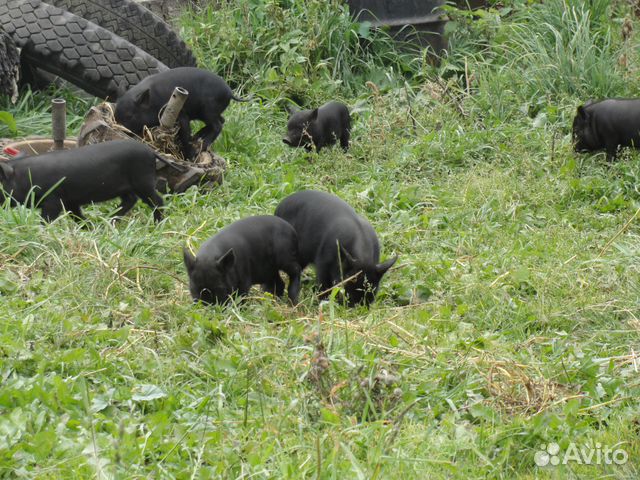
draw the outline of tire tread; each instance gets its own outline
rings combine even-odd
[[[187,46],[165,21],[144,7],[132,0],[48,0],[51,4],[92,22],[120,36],[148,53],[171,68],[196,65],[195,57]]]
[[[95,96],[115,100],[122,94],[145,77],[167,69],[164,64],[121,37],[83,18],[39,0],[10,0],[0,3],[0,25],[13,39],[20,48],[27,62],[37,67],[55,74],[76,85]]]

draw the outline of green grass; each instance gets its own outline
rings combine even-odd
[[[514,47],[504,32],[542,29],[516,1],[502,17],[460,27],[453,34],[459,48],[437,67],[396,61],[417,70],[405,78],[388,61],[396,51],[375,52],[358,68],[390,74],[379,95],[355,74],[342,86],[304,69],[310,83],[306,104],[338,97],[355,106],[353,144],[348,154],[335,147],[310,156],[281,142],[287,120],[281,101],[295,90],[289,81],[250,76],[235,62],[231,45],[216,51],[237,11],[252,3],[252,16],[283,2],[252,1],[229,6],[217,17],[206,11],[183,24],[205,67],[233,76],[246,92],[260,91],[261,101],[230,105],[216,150],[230,162],[222,187],[166,197],[166,220],[155,226],[149,208],[140,203],[118,226],[108,222],[116,202],[86,208],[92,228],[82,229],[66,216],[44,226],[35,210],[0,208],[0,473],[2,478],[584,478],[638,478],[640,382],[632,354],[640,349],[640,218],[633,217],[640,206],[638,153],[632,152],[610,167],[601,155],[576,155],[567,132],[576,106],[584,100],[585,90],[566,88],[565,78],[548,74],[524,78],[514,57],[498,59],[490,52]],[[320,306],[314,296],[312,270],[303,285],[302,304],[294,309],[257,291],[245,302],[225,308],[194,305],[190,300],[180,247],[188,243],[196,247],[222,227],[244,216],[272,212],[283,197],[304,187],[338,193],[371,221],[381,239],[383,259],[398,253],[398,265],[383,280],[377,303],[370,309],[348,309],[331,301]],[[538,468],[533,459],[541,444],[622,447],[630,456],[626,465],[570,465]],[[15,115],[19,135],[49,134],[48,93],[28,95],[16,106],[0,105]],[[595,25],[601,38],[616,37],[627,4],[617,3],[607,19]],[[76,133],[89,103],[70,98],[70,127]],[[254,24],[256,40],[275,41],[269,22]],[[549,96],[531,97],[532,88],[540,81],[553,82]],[[294,15],[278,20],[297,29],[308,24]],[[624,95],[637,89],[637,81],[608,93]],[[467,92],[463,69],[466,54],[468,71],[475,76]],[[542,63],[550,61],[536,42],[521,48],[537,49]],[[600,59],[608,63],[619,52],[611,47]],[[605,71],[613,86],[623,71]],[[521,83],[506,89],[505,78],[520,78]],[[344,12],[327,8],[346,23]],[[561,7],[552,0],[547,11]],[[354,43],[347,54],[360,52]]]

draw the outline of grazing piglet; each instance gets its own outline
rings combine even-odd
[[[44,218],[49,221],[58,217],[64,207],[80,219],[84,218],[81,209],[83,205],[94,202],[100,202],[120,197],[122,201],[116,216],[122,216],[130,210],[139,198],[154,209],[154,220],[159,221],[163,218],[159,209],[163,204],[162,199],[155,190],[156,178],[156,154],[152,149],[141,143],[133,140],[119,140],[84,146],[76,149],[56,151],[40,155],[0,162],[0,181],[5,196],[10,195],[13,204],[30,201],[32,191],[35,206],[40,208]]]
[[[640,99],[607,99],[595,102],[589,101],[584,105],[578,107],[576,116],[573,122],[573,133],[574,147],[577,152],[585,152],[605,149],[609,161],[615,160],[619,147],[627,147],[640,148]]]
[[[303,268],[309,264],[314,264],[317,272],[317,281],[322,292],[328,290],[342,281],[357,274],[355,278],[347,282],[344,286],[349,306],[363,303],[368,305],[374,301],[381,278],[396,261],[397,256],[379,264],[379,244],[377,236],[371,225],[356,213],[352,207],[336,196],[318,191],[308,190],[297,192],[284,199],[276,209],[275,215],[284,219],[294,227],[298,236],[300,266]]]
[[[290,116],[287,127],[287,135],[283,138],[283,142],[292,147],[303,147],[310,151],[313,144],[318,152],[324,147],[335,144],[338,138],[341,146],[345,151],[349,148],[350,132],[350,114],[347,106],[339,102],[331,101],[320,107],[313,110],[294,111]]]
[[[205,150],[215,141],[222,129],[224,121],[222,114],[232,100],[243,101],[235,96],[225,81],[216,74],[193,67],[181,67],[165,71],[146,77],[117,100],[115,111],[116,121],[138,135],[142,135],[144,126],[151,127],[158,126],[160,110],[169,100],[175,87],[181,87],[187,90],[189,94],[178,119],[179,131],[179,139],[185,158],[192,158],[195,153],[191,144],[190,120],[201,120],[206,124],[195,136],[203,140],[203,146]]]
[[[226,227],[204,243],[195,257],[187,249],[183,250],[185,263],[190,281],[190,290],[193,300],[208,303],[224,303],[232,294],[246,295],[253,284],[262,284],[263,289],[280,297],[284,294],[284,283],[278,271],[284,271],[289,277],[288,295],[292,304],[296,304],[300,288],[300,276],[301,270],[297,256],[298,246],[296,232],[290,224],[274,216],[255,216],[240,220]]]

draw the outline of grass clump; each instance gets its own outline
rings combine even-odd
[[[460,86],[474,91],[474,104],[482,111],[482,115],[500,122],[514,119],[522,111],[533,117],[543,111],[547,116],[554,113],[544,110],[552,104],[563,104],[574,99],[601,98],[617,95],[630,95],[634,91],[628,80],[629,68],[620,63],[628,47],[622,41],[618,23],[608,21],[612,13],[624,14],[624,8],[618,4],[596,0],[588,2],[578,2],[563,0],[553,0],[519,8],[514,5],[507,9],[483,11],[478,21],[474,21],[468,12],[462,14],[457,9],[450,10],[454,17],[458,16],[457,30],[452,37],[452,51],[440,70],[441,75],[456,75]]]
[[[327,95],[354,94],[366,81],[389,82],[400,71],[411,69],[409,63],[417,62],[412,56],[399,53],[391,39],[384,32],[372,30],[368,24],[358,24],[351,17],[345,3],[334,0],[329,1],[313,0],[304,2],[264,0],[242,0],[221,8],[212,4],[203,6],[194,18],[188,20],[187,26],[193,33],[191,44],[200,63],[217,72],[235,86],[246,86],[255,94],[268,98],[290,98],[300,103],[318,99]]]

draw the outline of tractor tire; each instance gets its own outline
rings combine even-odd
[[[0,25],[13,39],[22,50],[25,61],[32,66],[54,74],[96,96],[102,98],[108,98],[113,101],[145,77],[169,69],[164,64],[117,35],[89,21],[39,0],[0,0]]]
[[[196,61],[190,50],[168,24],[147,9],[132,0],[46,0],[51,4],[96,24],[127,40],[171,68],[186,66],[196,66]]]

